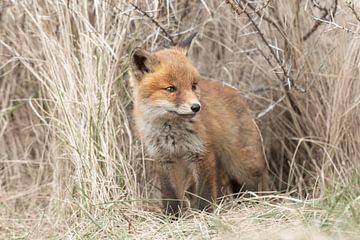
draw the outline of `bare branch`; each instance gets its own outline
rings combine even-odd
[[[143,10],[139,8],[139,7],[132,3],[130,3],[133,7],[143,15],[151,20],[157,27],[161,29],[161,30],[165,35],[174,47],[176,44],[175,42],[169,33],[152,17],[147,13]]]
[[[237,2],[235,4],[234,0],[227,0],[226,3],[230,5],[234,12],[238,15],[245,13],[245,14],[252,24],[260,37],[262,41],[267,47],[278,65],[282,69],[283,77],[281,77],[278,73],[274,71],[276,76],[282,83],[282,87],[284,87],[285,95],[290,105],[296,114],[302,115],[300,110],[289,91],[293,88],[300,92],[305,92],[304,88],[300,87],[296,85],[292,78],[290,78],[289,73],[284,65],[278,57],[276,53],[267,40],[264,35],[260,28],[254,20],[250,12],[246,8],[250,4],[245,0],[239,0],[245,3],[245,4]],[[262,56],[263,56],[270,66],[273,66],[269,57],[265,55],[263,51],[259,47],[258,49]],[[270,110],[265,110],[260,116],[260,117],[267,113],[265,112],[271,111],[272,107],[269,107]],[[274,106],[278,104],[277,102]]]
[[[250,3],[248,3],[248,5],[253,11],[254,14],[255,12],[258,16],[259,17],[267,22],[271,25],[283,36],[286,41],[287,39],[287,38],[284,32],[278,24],[273,20],[270,17],[262,15],[263,14],[259,11],[262,9],[266,8],[265,7],[261,7],[260,10],[255,10],[257,9]],[[269,2],[268,0],[268,2],[263,6],[268,6]]]
[[[282,70],[284,75],[284,78],[280,78],[283,83],[283,86],[287,86],[288,90],[290,90],[295,85],[293,81],[289,76],[286,69],[278,57],[273,48],[272,48],[257,24],[246,9],[246,6],[248,3],[244,6],[240,6],[240,4],[239,3],[235,4],[236,3],[232,0],[227,0],[226,3],[230,4],[230,5],[235,12],[239,15],[243,13],[245,13],[248,18],[249,19],[256,30],[261,39],[267,47],[279,66]],[[270,61],[268,57],[265,57],[265,58],[271,66]],[[278,78],[279,78],[279,74],[275,73]],[[264,57],[266,55],[264,54],[260,51],[261,52]],[[239,9],[242,8],[241,10]]]
[[[328,21],[335,17],[336,12],[337,10],[338,0],[334,0],[334,2],[331,13],[329,15],[329,11],[327,8],[320,6],[320,4],[315,1],[317,0],[312,0],[313,6],[317,8],[322,12],[323,12],[322,16],[319,19],[326,21],[326,20]],[[316,21],[313,26],[303,37],[303,41],[306,41],[320,26],[323,21]]]
[[[336,22],[332,21],[328,21],[320,19],[317,19],[317,20],[332,26],[334,26],[334,28],[342,29],[343,30],[349,33],[354,34],[360,34],[360,32],[353,31],[353,30],[338,24]]]

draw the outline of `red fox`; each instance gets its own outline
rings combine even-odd
[[[205,80],[187,58],[187,51],[191,43],[193,35],[173,48],[161,50],[153,53],[137,48],[133,51],[130,61],[130,83],[133,91],[134,103],[134,116],[136,129],[150,157],[159,160],[161,165],[160,176],[161,190],[164,208],[167,213],[177,215],[181,209],[185,192],[190,192],[198,196],[195,206],[201,210],[208,210],[210,205],[220,196],[221,182],[219,178],[220,174],[227,176],[231,182],[238,186],[237,191],[241,188],[253,191],[266,191],[268,187],[268,175],[266,166],[263,156],[262,147],[258,130],[247,105],[237,90],[212,81]]]

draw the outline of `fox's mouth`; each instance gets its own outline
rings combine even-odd
[[[192,118],[197,114],[194,113],[192,114],[178,114],[178,116],[185,118]]]
[[[180,117],[187,118],[192,118],[197,114],[195,113],[181,114],[175,111],[167,111],[174,114],[175,114]]]

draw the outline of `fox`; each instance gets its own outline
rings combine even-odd
[[[226,177],[234,193],[244,190],[268,192],[268,173],[263,153],[260,133],[250,110],[245,100],[236,89],[217,82],[208,80],[199,73],[188,57],[188,52],[195,33],[179,43],[174,47],[151,52],[139,47],[135,48],[131,54],[129,66],[130,84],[134,101],[133,116],[136,130],[145,148],[147,154],[152,158],[160,162],[159,176],[162,202],[165,213],[178,216],[185,204],[185,193],[191,193],[192,196],[196,196],[196,200],[192,202],[190,207],[212,212],[212,206],[222,194],[221,189],[228,186],[222,186],[221,175]]]

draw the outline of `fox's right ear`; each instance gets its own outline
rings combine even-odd
[[[134,78],[139,81],[144,75],[144,74],[148,73],[153,72],[154,68],[155,65],[159,63],[159,62],[155,56],[151,53],[143,49],[139,48],[135,48],[131,54],[130,61],[130,71]]]
[[[192,42],[195,37],[196,37],[197,33],[195,33],[197,32],[193,33],[189,36],[181,41],[176,45],[176,47],[182,50],[185,54],[186,55],[188,55],[188,52]]]

